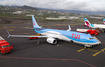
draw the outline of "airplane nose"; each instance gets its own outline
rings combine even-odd
[[[93,38],[97,40],[98,44],[101,44],[101,41],[99,40],[94,36]]]
[[[102,42],[98,42],[98,45],[102,44],[100,43]]]

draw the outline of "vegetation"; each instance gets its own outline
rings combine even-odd
[[[46,22],[83,22],[83,18],[86,17],[92,22],[101,22],[102,24],[102,19],[92,18],[89,17],[103,17],[104,19],[104,16],[92,15],[80,14],[72,13],[60,12],[54,11],[44,10],[40,10],[37,8],[31,7],[24,5],[26,6],[19,7],[21,6],[17,7],[12,7],[4,6],[0,6],[0,24],[6,24],[4,23],[9,24],[13,23],[11,24],[19,23],[29,23],[30,22],[31,24],[31,17],[29,16],[34,15],[35,15],[35,17],[37,21]],[[45,19],[47,18],[54,18],[52,19]],[[55,18],[57,19],[54,19]]]

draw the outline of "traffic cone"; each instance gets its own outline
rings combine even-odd
[[[59,46],[59,44],[56,45]]]

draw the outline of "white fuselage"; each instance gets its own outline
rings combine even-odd
[[[105,25],[101,24],[92,24],[95,26],[92,28],[100,28],[105,29]]]

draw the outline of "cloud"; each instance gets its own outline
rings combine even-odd
[[[40,1],[36,0],[29,0],[29,3],[27,0],[26,5],[34,6],[35,7],[39,7],[53,9],[60,9],[73,10],[79,10],[81,8],[86,6],[88,4],[86,2],[76,3],[74,1],[60,0],[50,0],[52,1],[48,0],[44,0]]]
[[[90,11],[97,11],[102,10],[100,11],[105,11],[104,0],[0,0],[0,4],[3,5],[18,5],[22,6],[23,5],[27,5],[35,7],[45,8],[54,9],[62,9],[71,10],[75,10]]]

